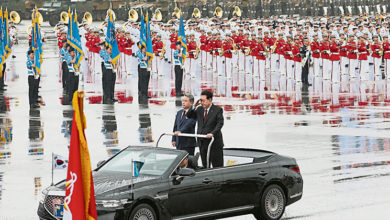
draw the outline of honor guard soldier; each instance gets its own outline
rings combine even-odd
[[[114,89],[116,77],[116,75],[113,71],[113,68],[111,54],[111,48],[107,45],[102,48],[99,52],[101,58],[103,62],[102,63],[102,70],[103,74],[102,78],[103,96],[103,104],[111,104],[115,101],[114,96]]]
[[[388,35],[384,35],[386,36],[383,36],[383,42],[382,46],[383,50],[383,55],[385,66],[385,71],[384,73],[386,78],[389,79],[390,79],[390,44],[388,39]]]
[[[149,98],[148,92],[148,88],[150,79],[150,72],[148,62],[147,63],[148,58],[146,54],[146,49],[147,48],[142,45],[140,49],[140,50],[137,51],[138,65],[138,87],[139,97],[145,98]]]
[[[233,40],[230,36],[230,33],[227,33],[226,36],[226,40],[223,41],[223,45],[224,67],[225,78],[230,79],[232,78],[232,73],[233,65],[232,61],[233,53],[232,54],[233,46]]]
[[[346,66],[348,63],[348,59],[347,54],[348,56],[347,42],[346,35],[343,33],[341,33],[339,34],[340,38],[340,43],[341,41],[340,50],[340,67],[341,75],[347,75],[348,73],[346,67]]]
[[[256,50],[257,51],[256,56],[255,69],[255,73],[260,77],[258,78],[262,81],[265,81],[266,79],[266,64],[267,46],[266,42],[264,42],[261,36],[259,36],[257,41]],[[256,70],[257,68],[257,72]]]
[[[131,60],[131,57],[133,52],[132,48],[134,44],[134,42],[131,37],[130,31],[126,31],[125,36],[125,45],[124,43],[125,48],[124,52],[125,56],[125,61],[124,66],[125,64],[125,70],[126,74],[134,74],[135,72],[130,64],[129,66],[128,64]],[[135,66],[134,64],[133,66]]]
[[[75,63],[76,58],[75,49],[72,47],[70,47],[69,52],[69,56],[66,56],[66,61],[68,68],[69,73],[68,88],[68,100],[70,104],[72,101],[74,92],[78,90],[79,81],[79,77],[78,73],[77,73],[74,65]]]
[[[176,30],[174,29],[172,29],[172,34],[170,36],[170,41],[171,43],[170,48],[170,52],[169,57],[170,55],[170,60],[168,61],[172,62],[173,60],[173,51],[177,50],[176,49],[176,43],[178,40],[178,34]]]
[[[28,75],[29,97],[29,102],[30,108],[36,108],[40,106],[37,103],[37,97],[38,95],[36,93],[37,89],[36,88],[37,84],[35,74],[36,76],[36,73],[34,61],[34,52],[33,50],[29,50],[28,52],[27,63],[26,62]]]
[[[68,44],[66,42],[68,41],[64,40],[63,41],[61,45],[62,47],[60,50],[61,67],[62,71],[62,83],[64,92],[65,94],[68,88],[69,73],[67,64],[66,60],[69,55],[70,57],[68,50],[70,48]]]
[[[182,96],[182,90],[183,72],[183,56],[181,42],[176,42],[176,49],[173,53],[174,62],[175,80],[175,84],[176,96]]]
[[[159,34],[157,34],[155,40],[153,44],[153,51],[155,56],[153,60],[152,61],[152,70],[155,74],[162,75],[164,75],[163,74],[160,56],[164,47],[164,43],[161,40],[161,35]]]
[[[302,63],[301,65],[302,60],[301,53],[300,54],[301,48],[301,40],[297,35],[294,40],[294,45],[292,46],[292,50],[294,65],[294,73],[295,81],[296,83],[300,83],[302,79]]]
[[[382,46],[378,39],[378,35],[373,35],[373,41],[371,45],[370,46],[372,53],[371,55],[373,59],[374,73],[375,80],[379,80],[382,79],[382,75],[380,67],[382,62],[381,49]]]
[[[320,43],[320,47],[322,63],[322,78],[325,80],[330,80],[330,75],[331,67],[330,69],[331,64],[330,57],[330,51],[328,35],[326,34],[325,33],[322,37],[322,42]]]
[[[190,35],[190,39],[187,45],[188,53],[188,59],[187,61],[186,59],[185,66],[186,73],[191,75],[191,78],[195,78],[196,74],[195,73],[197,70],[196,66],[196,62],[194,58],[198,46],[197,45],[194,34],[191,33]]]
[[[310,50],[312,51],[313,67],[313,73],[315,77],[319,77],[320,75],[320,55],[321,57],[320,45],[318,39],[318,35],[316,34],[314,35],[313,36],[313,40],[310,45]]]
[[[206,56],[207,52],[206,50],[208,42],[208,37],[206,35],[204,30],[201,31],[200,41],[200,45],[201,55],[200,53],[201,59],[201,66],[202,68],[206,67]]]
[[[354,39],[354,35],[350,35],[349,38],[349,40],[347,44],[348,54],[349,63],[348,67],[349,69],[348,73],[351,78],[356,78],[356,73],[357,61],[358,55],[357,44]]]
[[[329,46],[330,50],[330,60],[332,64],[330,73],[331,75],[332,82],[337,83],[341,82],[340,81],[340,46],[338,42],[336,41],[336,37],[335,35],[331,35],[331,41]]]
[[[285,41],[283,38],[283,33],[279,33],[278,35],[278,39],[276,45],[275,44],[276,48],[275,51],[278,55],[279,65],[279,74],[285,76],[286,74],[286,60],[284,57],[284,51]]]
[[[360,79],[363,80],[368,80],[369,78],[369,73],[368,53],[368,46],[364,37],[362,36],[360,36],[358,46],[358,51],[359,57],[358,55],[359,65],[359,71]]]
[[[292,39],[291,35],[288,35],[287,38],[287,40],[283,50],[284,54],[284,57],[286,61],[286,66],[285,73],[287,76],[287,78],[291,79],[293,76],[293,66],[294,62],[293,58],[294,58],[292,51]]]

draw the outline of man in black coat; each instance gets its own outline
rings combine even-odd
[[[195,127],[196,123],[195,119],[187,117],[187,112],[191,109],[194,102],[194,97],[191,95],[186,95],[182,97],[182,105],[183,109],[179,110],[177,113],[175,120],[173,131],[175,135],[175,136],[172,137],[172,143],[173,147],[177,147],[175,148],[179,150],[184,150],[188,152],[189,154],[193,156],[196,145],[196,139],[193,137],[186,137],[176,136],[181,133],[195,134]]]
[[[198,127],[197,134],[207,135],[207,139],[202,138],[198,138],[198,146],[200,147],[200,151],[203,167],[207,167],[207,154],[208,146],[210,142],[212,137],[214,137],[214,141],[211,147],[210,154],[210,164],[213,167],[222,167],[224,162],[223,157],[223,148],[224,144],[221,130],[224,123],[223,110],[221,107],[217,106],[212,103],[213,93],[209,91],[203,91],[201,94],[201,99],[196,102],[195,106],[196,108],[189,111],[187,117],[196,119]],[[201,105],[199,105],[201,101]]]

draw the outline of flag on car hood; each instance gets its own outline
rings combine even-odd
[[[53,154],[53,169],[66,169],[68,166],[68,159],[62,156],[57,154]]]
[[[97,220],[97,213],[96,208],[94,187],[89,152],[85,135],[84,130],[86,127],[85,117],[83,111],[83,104],[84,92],[76,91],[73,96],[73,100],[72,102],[74,110],[72,125],[71,138],[69,152],[69,161],[65,188],[64,211],[64,220],[69,220],[73,219],[82,220]]]

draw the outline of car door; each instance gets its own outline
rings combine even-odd
[[[221,205],[221,209],[230,209],[234,207],[248,207],[252,206],[257,203],[260,199],[259,194],[266,180],[265,179],[267,176],[269,171],[266,163],[251,163],[247,164],[238,165],[227,167],[224,169],[220,170],[223,180],[221,184],[220,188],[216,195],[220,197]]]
[[[176,181],[174,176],[170,178],[170,186],[168,200],[168,209],[172,217],[186,216],[189,217],[189,216],[214,210],[218,208],[216,205],[220,202],[215,200],[216,192],[217,182],[222,180],[222,176],[218,175],[216,176],[214,171],[211,169],[196,172],[195,176],[191,177],[185,177],[179,182]]]

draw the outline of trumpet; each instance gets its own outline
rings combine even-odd
[[[166,53],[165,44],[163,41],[163,47],[161,51],[159,56],[160,60],[163,60],[165,56]]]
[[[248,56],[250,54],[251,50],[251,49],[249,46],[245,51],[245,56]]]
[[[197,45],[195,52],[194,59],[198,59],[200,51],[199,45],[198,47]]]

